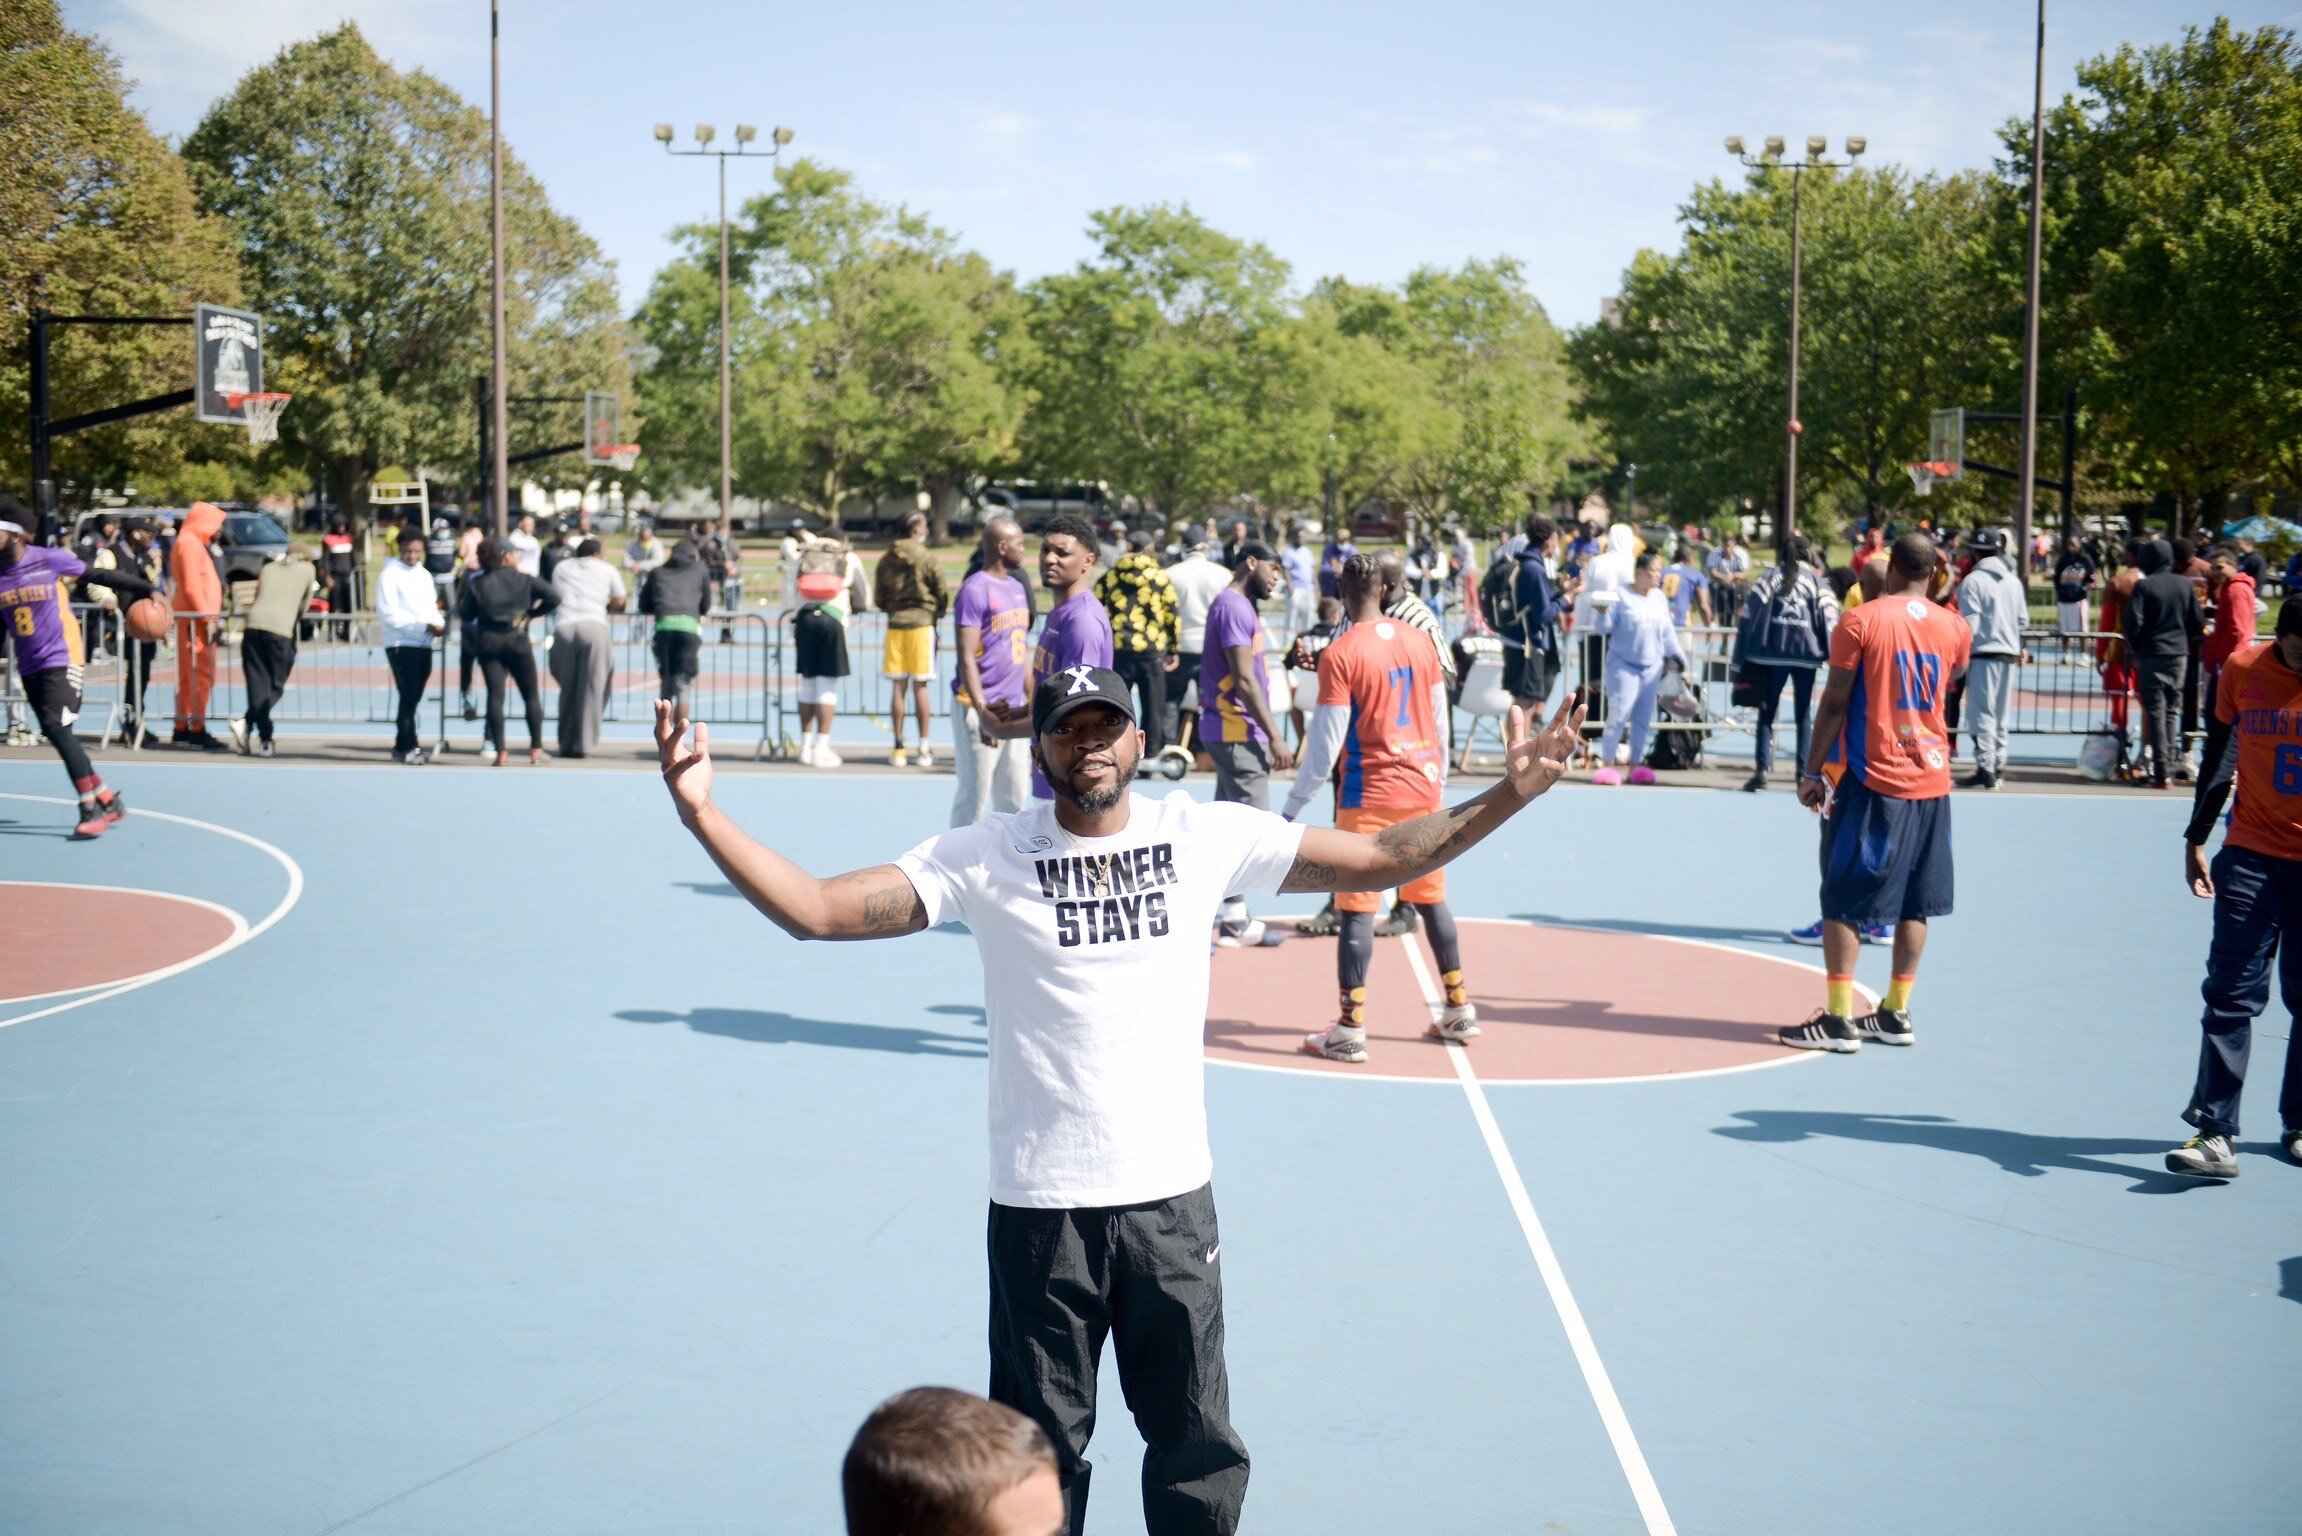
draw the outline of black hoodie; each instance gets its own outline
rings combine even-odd
[[[2136,564],[2142,575],[2125,609],[2123,630],[2130,652],[2137,658],[2185,658],[2203,632],[2203,616],[2195,587],[2189,578],[2170,569],[2171,552],[2165,542],[2154,540],[2142,542],[2136,549]]]
[[[696,546],[690,540],[683,539],[674,546],[666,563],[651,573],[640,594],[639,612],[658,617],[701,616],[709,612],[711,601],[711,583],[708,569],[698,560]]]

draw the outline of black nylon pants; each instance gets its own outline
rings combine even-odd
[[[1084,1455],[1095,1425],[1097,1369],[1106,1335],[1113,1341],[1124,1396],[1146,1446],[1141,1472],[1147,1536],[1229,1536],[1237,1530],[1249,1473],[1249,1456],[1229,1422],[1216,1214],[1210,1185],[1163,1201],[1124,1208],[1038,1209],[990,1204],[987,1234],[990,1281],[990,1396],[1042,1425],[1055,1446],[1071,1536],[1082,1536],[1090,1470]]]

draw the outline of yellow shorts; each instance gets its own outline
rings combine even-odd
[[[932,679],[934,675],[934,632],[931,627],[903,628],[887,630],[883,675],[892,678]]]
[[[1429,814],[1440,807],[1434,805],[1426,808],[1353,808],[1337,810],[1337,824],[1340,831],[1372,835],[1387,827]],[[1400,889],[1400,898],[1413,905],[1433,904],[1445,900],[1445,878],[1443,867]],[[1344,912],[1374,913],[1380,910],[1381,892],[1343,892],[1335,897],[1337,909]]]

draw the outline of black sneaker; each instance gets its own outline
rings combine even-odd
[[[2302,1164],[2302,1129],[2286,1129],[2281,1136],[2281,1150],[2289,1161],[2298,1164]]]
[[[1419,923],[1418,915],[1410,905],[1402,901],[1395,904],[1388,914],[1375,925],[1373,932],[1376,937],[1398,937],[1412,934],[1416,931]]]
[[[1859,1038],[1884,1044],[1907,1047],[1914,1043],[1914,1033],[1907,1010],[1890,1010],[1882,1007],[1853,1020],[1854,1030]]]
[[[1846,1017],[1819,1010],[1802,1024],[1778,1031],[1778,1038],[1784,1045],[1800,1049],[1828,1051],[1838,1053],[1853,1053],[1860,1049],[1861,1042],[1851,1021]]]
[[[469,693],[462,696],[461,705],[462,718],[467,721],[476,721],[479,717],[479,709]]]
[[[1743,792],[1754,793],[1763,791],[1767,784],[1767,774],[1763,771],[1756,771],[1740,786]]]
[[[2165,1165],[2168,1172],[2224,1180],[2236,1178],[2239,1174],[2230,1139],[2219,1135],[2199,1135],[2166,1154]]]
[[[1959,788],[1985,790],[1991,787],[1991,776],[1985,770],[1977,769],[1974,773],[1959,782]]]
[[[1339,933],[1340,919],[1334,902],[1331,897],[1319,912],[1297,924],[1296,931],[1299,936],[1332,937]]]

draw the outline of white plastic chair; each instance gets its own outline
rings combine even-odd
[[[1456,766],[1458,771],[1467,771],[1482,721],[1494,721],[1498,748],[1507,745],[1503,724],[1514,699],[1503,685],[1504,659],[1499,652],[1476,656],[1464,681],[1457,710],[1470,718],[1470,727]]]

